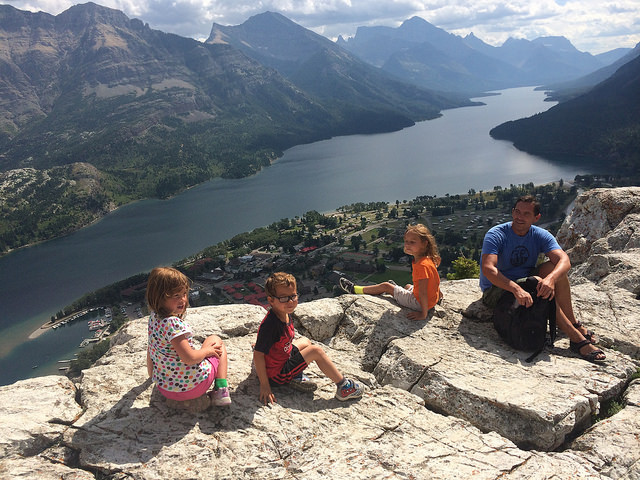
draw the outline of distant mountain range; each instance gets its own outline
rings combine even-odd
[[[303,91],[330,108],[341,110],[346,133],[362,133],[388,130],[387,122],[396,117],[399,125],[409,126],[408,118],[437,118],[441,109],[470,104],[466,95],[438,93],[406,83],[372,66],[341,48],[331,41],[306,29],[277,13],[267,12],[252,17],[239,26],[222,26],[214,23],[209,37],[205,43],[209,45],[231,45],[262,65],[272,68]],[[384,112],[384,118],[375,113]]]
[[[397,28],[385,27],[359,27],[354,37],[347,39],[339,38],[337,44],[375,66],[415,85],[443,91],[476,92],[520,86],[539,85],[575,79],[607,65],[625,55],[629,49],[620,49],[597,56],[578,51],[565,37],[542,37],[531,41],[511,38],[498,48],[487,44],[472,34],[464,38],[447,32],[418,17],[413,17]]]
[[[118,205],[142,197],[165,197],[216,176],[242,177],[260,170],[292,146],[340,135],[394,131],[438,116],[442,110],[475,104],[468,97],[493,89],[579,78],[621,59],[629,50],[620,49],[598,57],[575,50],[566,39],[554,37],[532,41],[510,40],[501,47],[491,47],[472,35],[460,39],[416,17],[406,21],[400,28],[361,27],[354,38],[333,42],[302,27],[283,16],[269,12],[255,16],[238,26],[213,25],[209,39],[205,43],[156,30],[116,10],[90,3],[74,6],[57,16],[23,11],[0,4],[0,252],[76,229]]]

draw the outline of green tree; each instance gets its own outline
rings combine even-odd
[[[362,244],[363,244],[363,240],[361,235],[355,235],[351,237],[351,245],[355,252],[359,251]]]
[[[461,256],[452,262],[454,273],[447,274],[447,280],[456,280],[470,278],[478,278],[480,271],[479,264],[472,259]]]

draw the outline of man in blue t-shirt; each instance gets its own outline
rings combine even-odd
[[[549,232],[534,225],[541,217],[539,204],[534,196],[528,195],[517,199],[512,211],[512,221],[495,226],[486,233],[483,243],[481,261],[480,286],[483,292],[483,302],[490,307],[494,307],[502,294],[506,291],[511,292],[520,305],[527,307],[533,306],[533,297],[518,284],[518,280],[534,275],[538,278],[537,295],[543,298],[555,299],[557,308],[556,313],[557,326],[570,338],[570,349],[589,361],[600,362],[605,360],[605,353],[592,345],[598,342],[594,334],[577,321],[573,312],[568,272],[571,266],[569,258]],[[539,254],[543,254],[549,259],[536,267]]]

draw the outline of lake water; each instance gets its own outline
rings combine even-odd
[[[539,184],[560,179],[570,180],[587,170],[575,166],[561,165],[518,151],[508,142],[492,140],[488,133],[491,128],[506,121],[532,115],[550,108],[554,103],[544,102],[544,94],[527,87],[502,91],[500,95],[481,98],[487,105],[444,111],[442,117],[394,133],[341,137],[292,148],[273,165],[253,177],[236,180],[213,180],[168,200],[147,200],[128,205],[108,215],[99,222],[71,235],[15,252],[0,259],[0,386],[31,376],[57,373],[57,360],[72,357],[79,343],[73,328],[51,331],[29,341],[29,335],[59,310],[86,293],[158,265],[170,264],[236,234],[285,218],[293,218],[310,210],[327,211],[355,202],[410,200],[418,196],[466,193],[469,189],[490,190],[497,186],[532,182]]]

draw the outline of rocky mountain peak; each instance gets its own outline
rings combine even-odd
[[[272,62],[288,61],[300,64],[322,50],[336,50],[336,44],[328,39],[302,27],[281,14],[270,12],[266,12],[251,17],[241,25],[233,26],[222,26],[214,23],[207,43],[213,43],[221,39],[226,42],[264,62],[273,66]]]
[[[56,17],[56,22],[58,26],[68,29],[75,33],[80,33],[88,29],[95,28],[96,24],[105,24],[115,27],[126,28],[130,27],[131,21],[122,11],[102,6],[89,1],[88,3],[75,5],[64,11]]]
[[[567,38],[563,36],[546,36],[544,37],[539,37],[531,41],[533,42],[531,43],[553,49],[560,52],[568,52],[575,53],[579,52]]]
[[[403,22],[397,30],[397,35],[401,38],[416,42],[430,42],[447,41],[452,35],[442,29],[437,27],[420,17],[415,16]]]

